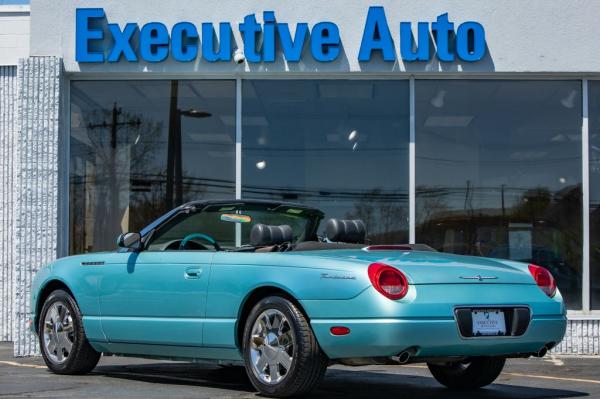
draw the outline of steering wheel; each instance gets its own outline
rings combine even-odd
[[[216,251],[220,251],[221,249],[220,245],[219,245],[215,239],[210,236],[206,234],[200,233],[192,233],[184,237],[184,238],[181,242],[179,248],[181,250],[185,249],[185,247],[190,240],[197,239],[201,239],[207,242],[212,245],[215,249]]]

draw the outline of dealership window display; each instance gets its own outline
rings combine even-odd
[[[244,80],[242,87],[242,172],[243,198],[268,199],[293,201],[320,208],[329,217],[364,220],[371,240],[378,243],[408,242],[408,186],[409,82],[402,80]]]
[[[177,205],[192,200],[216,198],[232,198],[235,194],[235,81],[216,80],[202,81],[135,80],[131,81],[72,81],[71,86],[70,172],[70,253],[115,249],[115,237],[123,231],[136,231],[158,216]]]
[[[415,93],[416,117],[416,241],[427,243],[442,251],[509,259],[534,263],[548,268],[554,275],[569,308],[581,309],[582,248],[581,105],[581,81],[442,80],[417,80]]]
[[[114,237],[122,232],[140,229],[149,221],[179,204],[192,200],[235,197],[236,191],[236,120],[241,120],[241,174],[237,176],[242,198],[298,202],[320,208],[329,217],[365,220],[370,243],[405,243],[409,241],[409,134],[410,130],[409,81],[402,79],[245,79],[237,82],[241,87],[241,112],[236,116],[236,81],[228,80],[72,81],[71,86],[70,193],[70,253],[114,249]],[[581,80],[418,80],[414,85],[416,154],[415,173],[416,241],[446,252],[510,259],[538,264],[552,270],[570,309],[582,309],[582,231]],[[599,82],[590,82],[590,206],[592,302],[597,309],[598,234],[594,218],[598,200],[595,142],[600,123],[594,120]]]

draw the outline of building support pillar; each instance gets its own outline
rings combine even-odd
[[[32,278],[40,267],[57,258],[59,227],[58,221],[59,171],[59,142],[61,127],[59,122],[63,73],[62,60],[57,57],[42,56],[29,58],[20,61],[18,69],[18,104],[19,108],[17,149],[18,159],[16,166],[18,183],[15,188],[16,194],[14,252],[13,293],[13,311],[14,323],[13,336],[15,356],[27,356],[39,353],[36,337],[29,330],[28,321],[30,317],[30,295]]]
[[[17,100],[17,65],[10,66],[0,66],[0,342],[12,341],[13,317],[12,305],[13,301],[13,291],[15,212],[15,205],[16,159],[17,117],[18,113]]]

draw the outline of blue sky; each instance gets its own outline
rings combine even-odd
[[[4,5],[11,4],[11,5],[18,4],[28,4],[31,2],[28,0],[0,0],[0,5]]]

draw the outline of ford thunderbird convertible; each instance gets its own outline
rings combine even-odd
[[[475,389],[491,384],[499,375],[507,358],[543,356],[562,339],[566,328],[565,306],[552,274],[540,266],[511,261],[439,253],[425,245],[378,245],[368,242],[365,224],[359,220],[325,219],[322,211],[298,204],[261,201],[193,201],[170,211],[140,231],[118,236],[116,251],[65,257],[40,269],[33,282],[31,327],[38,336],[43,356],[49,369],[58,374],[81,374],[93,370],[102,354],[193,361],[213,361],[225,366],[243,365],[253,386],[265,396],[286,397],[304,394],[316,385],[330,364],[352,365],[426,363],[436,380],[451,389]]]

